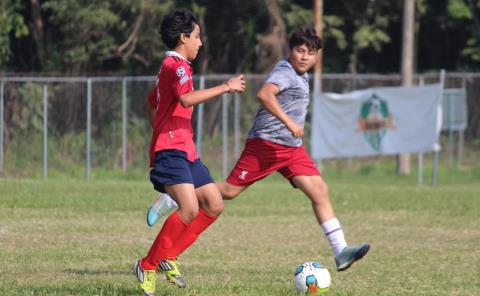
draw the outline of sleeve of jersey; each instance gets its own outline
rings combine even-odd
[[[269,83],[274,84],[278,86],[280,92],[292,86],[293,79],[291,73],[287,70],[289,69],[284,69],[282,67],[276,68],[269,74],[269,75],[265,83]]]
[[[170,73],[172,78],[173,88],[175,94],[177,98],[178,98],[186,93],[190,92],[192,89],[192,84],[191,77],[184,65],[181,63],[174,63],[172,66],[171,70],[172,72]]]
[[[149,105],[156,108],[157,106],[157,90],[155,86],[150,92],[148,96],[148,101]]]

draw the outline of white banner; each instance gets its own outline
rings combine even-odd
[[[367,156],[385,154],[414,153],[439,150],[438,140],[442,122],[441,101],[442,90],[440,84],[424,86],[404,87],[387,87],[367,89],[344,94],[324,93],[319,97],[314,99],[311,141],[312,145],[312,158],[319,159],[345,157]]]

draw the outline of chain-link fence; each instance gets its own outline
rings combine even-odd
[[[0,172],[6,176],[42,177],[61,175],[76,177],[91,176],[121,172],[148,171],[148,149],[152,130],[143,111],[146,98],[155,82],[155,77],[143,77],[84,77],[80,78],[8,77],[0,78]],[[195,107],[193,121],[198,150],[203,160],[214,173],[225,175],[234,164],[240,153],[248,131],[254,119],[258,106],[256,92],[264,81],[266,75],[246,75],[248,90],[243,94],[226,94],[219,98]],[[470,73],[446,73],[445,88],[462,88],[466,90],[468,111],[468,124],[465,137],[473,142],[480,137],[480,74]],[[401,84],[401,75],[323,74],[322,87],[325,92],[343,92],[379,86],[396,86]],[[194,77],[195,88],[206,88],[219,84],[231,75],[205,75]],[[416,83],[439,83],[439,74],[416,75]],[[308,136],[304,138],[306,147],[310,146]],[[308,135],[310,125],[307,122],[306,131]]]

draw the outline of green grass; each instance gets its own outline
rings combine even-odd
[[[314,218],[308,200],[277,175],[256,184],[234,201],[227,202],[224,214],[181,258],[183,272],[190,285],[184,290],[175,289],[161,280],[157,283],[158,295],[295,295],[292,282],[295,267],[303,261],[320,261],[331,271],[332,285],[328,295],[478,295],[480,287],[480,182],[476,172],[444,172],[438,187],[416,187],[415,176],[399,177],[383,173],[381,167],[357,173],[326,169],[324,175],[328,182],[336,212],[344,228],[349,244],[368,242],[372,245],[371,253],[346,272],[337,273],[328,243]],[[146,179],[88,181],[52,178],[47,180],[0,179],[0,295],[140,295],[131,267],[133,261],[146,253],[161,225],[149,229],[145,222],[145,210],[155,195]]]

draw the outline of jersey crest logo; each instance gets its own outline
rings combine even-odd
[[[186,73],[186,71],[183,66],[179,66],[181,67],[177,68],[176,73],[178,77],[183,77]]]
[[[248,173],[247,171],[243,170],[240,175],[239,178],[243,180],[245,180],[246,176]]]

